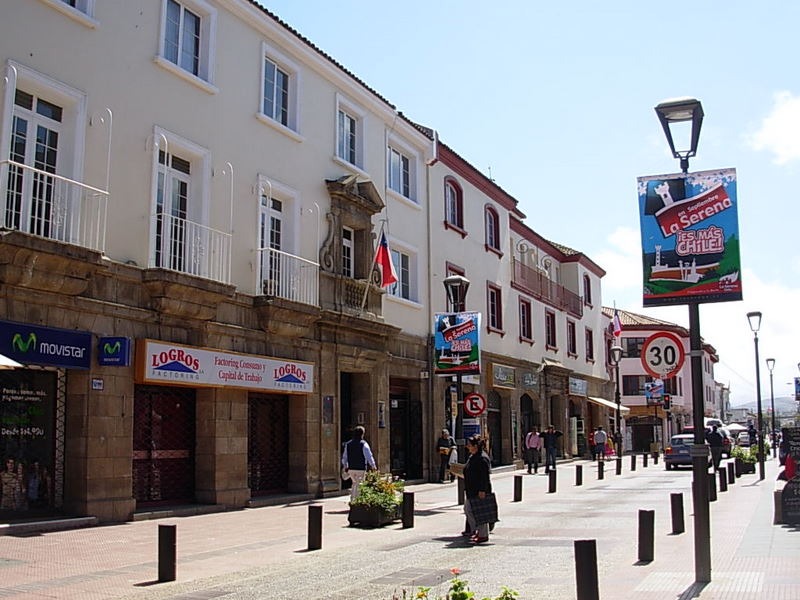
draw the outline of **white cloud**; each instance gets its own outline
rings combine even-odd
[[[767,150],[775,155],[774,162],[781,165],[800,158],[800,98],[787,91],[775,93],[773,111],[764,118],[759,129],[748,140],[751,147],[758,151]]]
[[[731,403],[735,405],[754,400],[756,396],[755,356],[754,340],[746,316],[747,312],[759,310],[763,315],[759,339],[762,399],[764,410],[770,405],[769,375],[765,361],[769,357],[775,358],[774,391],[776,397],[790,395],[794,390],[787,384],[800,374],[797,367],[800,356],[797,340],[800,340],[800,319],[796,319],[796,307],[800,305],[800,289],[791,279],[784,281],[764,281],[753,270],[745,269],[742,274],[744,300],[740,302],[706,303],[700,306],[700,326],[702,339],[716,348],[720,361],[715,367],[715,380],[731,387]],[[619,227],[607,239],[609,247],[596,255],[596,261],[607,273],[602,282],[603,304],[610,307],[615,301],[619,308],[642,314],[688,327],[688,306],[641,308],[641,249],[638,231]]]

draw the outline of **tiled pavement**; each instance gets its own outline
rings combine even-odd
[[[512,503],[515,472],[496,473],[492,478],[501,504],[501,521],[486,548],[471,548],[456,535],[464,521],[452,485],[426,484],[408,487],[416,496],[416,518],[413,530],[392,525],[376,531],[348,528],[346,497],[314,501],[323,505],[323,550],[307,552],[307,500],[262,508],[55,532],[0,536],[0,598],[59,599],[154,598],[197,600],[212,598],[325,598],[390,598],[393,592],[426,584],[443,594],[450,566],[459,566],[478,597],[498,593],[502,584],[521,591],[520,598],[576,598],[572,542],[577,539],[597,539],[600,598],[613,599],[634,596],[639,600],[686,599],[714,600],[767,597],[773,600],[800,600],[800,528],[772,525],[772,494],[776,467],[774,461],[767,462],[767,480],[759,482],[756,475],[744,475],[711,505],[712,545],[712,581],[705,586],[694,585],[693,546],[689,471],[667,473],[660,464],[630,474],[626,458],[624,475],[616,477],[609,467],[604,480],[598,482],[592,463],[583,462],[584,486],[574,487],[574,464],[559,467],[559,492],[547,494],[547,478],[523,475],[524,502]],[[159,524],[178,525],[178,581],[157,584],[157,533]],[[656,510],[656,560],[646,564],[637,563],[636,528],[638,507]],[[669,492],[684,492],[687,533],[670,535]]]

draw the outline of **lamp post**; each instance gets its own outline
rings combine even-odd
[[[705,443],[703,422],[704,412],[703,396],[704,390],[699,311],[699,303],[689,301],[690,356],[691,360],[692,404],[692,415],[694,426],[694,442],[692,446],[694,531],[695,582],[711,582],[710,529],[708,472],[708,450]],[[679,98],[660,102],[655,109],[674,157],[680,160],[680,166],[683,173],[688,174],[689,158],[695,156],[704,114],[700,101],[693,98]],[[691,123],[689,136],[678,140],[682,143],[676,147],[676,133],[685,133],[685,123]]]
[[[777,457],[777,446],[775,443],[776,424],[775,419],[774,396],[773,377],[773,371],[775,364],[775,358],[767,358],[766,363],[769,371],[770,381],[771,407],[771,429],[769,437],[773,453],[773,458]]]
[[[747,312],[747,316],[751,330],[754,334],[754,340],[756,371],[757,416],[758,444],[759,479],[764,481],[765,475],[763,437],[763,422],[762,405],[760,383],[760,367],[758,341],[758,332],[760,328],[762,313],[758,311]]]
[[[466,311],[466,295],[471,282],[462,275],[455,274],[449,276],[443,280],[443,283],[452,312],[458,313]],[[460,372],[456,374],[456,390],[457,400],[455,433],[459,462],[464,462],[466,459],[465,444],[463,429],[463,405],[462,382],[462,375]]]
[[[622,456],[623,451],[622,446],[621,423],[621,406],[620,381],[619,364],[621,360],[623,352],[623,348],[618,345],[610,347],[611,359],[615,368],[615,401],[616,405],[615,424],[615,444],[617,456]]]

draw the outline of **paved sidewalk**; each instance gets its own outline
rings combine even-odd
[[[0,598],[110,599],[117,598],[192,600],[221,598],[390,599],[393,591],[431,584],[443,595],[451,566],[461,567],[477,598],[497,594],[502,584],[520,591],[520,598],[576,598],[573,549],[575,539],[597,539],[600,598],[607,600],[635,596],[637,600],[686,599],[717,600],[767,598],[774,600],[800,599],[800,528],[772,525],[772,500],[776,463],[767,462],[767,480],[759,482],[756,474],[743,476],[711,505],[712,547],[712,583],[695,587],[690,488],[691,472],[664,471],[663,463],[630,474],[627,456],[622,477],[614,475],[614,462],[608,462],[604,481],[597,480],[595,465],[587,460],[559,466],[559,492],[547,494],[547,478],[518,471],[493,474],[493,482],[501,504],[501,520],[488,546],[472,548],[458,536],[464,517],[455,500],[455,484],[421,484],[407,488],[415,493],[415,528],[403,530],[399,524],[373,531],[347,527],[347,496],[229,512],[54,532],[0,537]],[[157,584],[157,525],[176,524],[178,533],[178,581]],[[637,565],[636,527],[638,507],[656,510],[655,561]],[[308,504],[323,505],[323,550],[307,552]],[[671,536],[669,492],[683,491],[687,533]],[[523,477],[524,502],[512,503],[515,474]],[[575,464],[583,465],[584,486],[574,486]]]

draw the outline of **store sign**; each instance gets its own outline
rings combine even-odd
[[[466,374],[480,374],[480,351],[479,344],[480,322],[480,313],[474,312],[461,312],[459,313],[436,313],[434,321],[434,372],[439,375]]]
[[[737,180],[735,168],[721,170],[642,177],[637,178],[643,253],[643,306],[650,306],[742,300],[742,290],[737,207]]]
[[[92,335],[88,332],[37,326],[9,321],[0,320],[0,353],[23,364],[32,364],[74,369],[89,369],[91,365],[91,351]]]
[[[493,386],[495,387],[513,389],[515,388],[515,368],[497,364],[492,364],[492,368]]]
[[[569,377],[569,392],[571,395],[586,396],[587,394],[587,380],[581,379],[574,377]]]
[[[98,364],[101,366],[130,366],[131,348],[130,339],[126,337],[100,337],[98,343]]]
[[[521,384],[523,388],[528,390],[537,388],[538,382],[538,374],[531,372],[522,372],[520,378]]]
[[[175,385],[189,387],[221,387],[292,393],[311,393],[314,388],[313,364],[252,355],[248,355],[146,340],[138,340],[136,348],[136,383]]]

